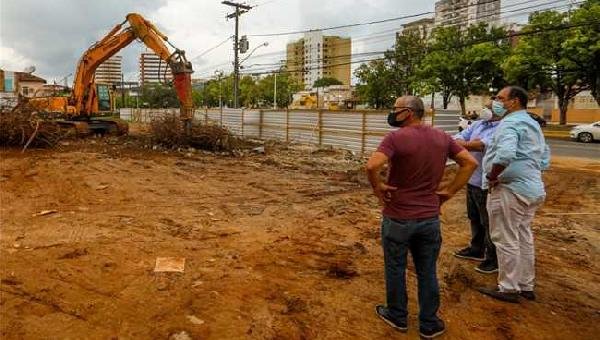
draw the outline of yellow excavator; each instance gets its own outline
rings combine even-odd
[[[178,49],[168,41],[168,37],[163,34],[150,22],[137,13],[131,13],[126,16],[126,20],[116,26],[101,40],[92,45],[83,55],[78,64],[74,80],[72,92],[69,96],[41,97],[30,98],[28,102],[31,108],[44,115],[53,119],[62,126],[70,128],[75,128],[78,134],[94,133],[99,134],[111,133],[122,134],[127,133],[128,128],[127,124],[117,120],[101,118],[112,112],[112,103],[111,88],[109,84],[96,83],[94,78],[96,69],[105,61],[135,40],[138,39],[157,54],[169,67],[173,75],[173,84],[180,103],[180,115],[183,125],[190,126],[193,115],[193,108],[191,75],[193,71],[191,63],[186,59],[184,51]],[[169,44],[175,51],[170,52],[165,43]],[[130,24],[123,28],[126,23]]]

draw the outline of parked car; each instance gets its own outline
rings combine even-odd
[[[570,137],[580,142],[587,143],[600,140],[600,121],[594,123],[582,125],[578,125],[572,128],[570,132]]]
[[[458,131],[461,132],[469,127],[468,126],[472,124],[472,121],[464,118],[462,117],[459,118]]]
[[[547,126],[547,121],[543,118],[536,114],[531,112],[527,112],[531,118],[538,122],[540,126],[542,128]]]

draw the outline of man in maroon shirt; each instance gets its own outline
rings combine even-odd
[[[420,335],[425,338],[433,338],[445,333],[445,324],[437,315],[439,304],[439,288],[436,273],[436,264],[441,245],[441,237],[439,217],[440,206],[466,184],[472,174],[477,167],[477,161],[450,136],[438,129],[423,124],[422,119],[424,112],[423,102],[418,97],[406,96],[397,99],[393,110],[387,119],[390,125],[401,128],[387,134],[367,163],[367,173],[375,194],[383,205],[382,232],[382,241],[384,256],[387,306],[376,305],[376,314],[391,326],[400,331],[407,331],[407,300],[405,274],[408,249],[411,252],[417,274],[418,283]],[[446,186],[440,187],[448,157],[452,159],[460,166],[452,182]],[[389,164],[387,183],[382,182],[380,171],[385,164]]]

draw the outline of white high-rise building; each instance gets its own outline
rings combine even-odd
[[[140,54],[139,67],[140,84],[155,83],[163,83],[172,80],[172,73],[168,64],[157,55],[155,53],[147,51]]]
[[[485,22],[491,25],[499,25],[501,4],[501,0],[442,0],[435,3],[435,27],[443,26],[456,25],[463,29],[480,22]]]
[[[111,57],[100,65],[95,72],[95,80],[97,83],[101,83],[116,84],[121,82],[122,66],[122,56],[116,55]]]

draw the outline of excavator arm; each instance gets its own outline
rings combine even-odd
[[[125,21],[117,25],[101,40],[88,49],[79,61],[74,81],[73,91],[69,103],[74,107],[72,115],[85,117],[91,115],[94,111],[96,91],[94,84],[94,75],[97,68],[105,61],[136,39],[141,40],[147,47],[151,49],[163,60],[168,64],[173,74],[175,90],[180,101],[181,113],[181,118],[186,121],[192,120],[193,108],[191,80],[192,67],[185,57],[185,52],[177,48],[172,54],[164,43],[168,41],[168,37],[163,34],[151,23],[136,13],[129,13]],[[123,29],[123,25],[129,22],[129,27]]]

